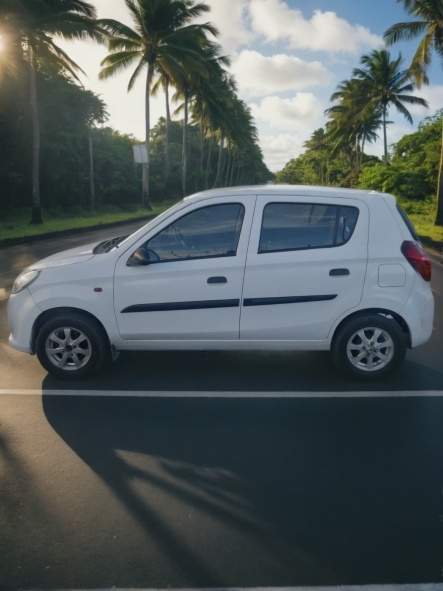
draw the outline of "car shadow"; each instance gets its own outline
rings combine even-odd
[[[115,363],[98,376],[70,384],[48,376],[45,382],[46,389],[70,389],[144,391],[232,391],[251,392],[270,391],[274,392],[303,391],[403,391],[443,390],[443,368],[437,369],[414,360],[415,352],[410,352],[408,358],[400,371],[389,377],[371,382],[367,382],[346,378],[335,370],[329,352],[199,352],[153,351],[149,352],[123,352]]]
[[[95,504],[105,513],[116,499],[120,509],[109,515],[110,532],[84,534],[94,551],[94,569],[79,563],[75,585],[92,588],[114,585],[129,587],[210,587],[318,585],[418,582],[439,580],[441,565],[441,533],[437,518],[441,508],[441,485],[443,400],[437,399],[250,399],[155,399],[52,396],[45,383],[42,404],[47,421],[63,441],[106,486],[107,493]],[[95,490],[85,492],[79,482],[70,494],[83,496],[86,503]],[[118,556],[127,556],[132,568],[122,571]],[[102,542],[112,532],[119,541],[111,545]]]

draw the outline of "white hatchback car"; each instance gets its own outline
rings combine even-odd
[[[406,217],[397,206],[394,196],[353,190],[295,186],[266,186],[222,189],[201,193],[187,198],[128,237],[115,239],[53,255],[31,266],[16,279],[9,302],[10,344],[20,351],[37,354],[44,368],[60,378],[80,378],[102,368],[105,362],[123,350],[331,350],[336,364],[356,377],[378,378],[400,365],[407,349],[424,344],[432,335],[434,302],[430,286],[431,264]]]

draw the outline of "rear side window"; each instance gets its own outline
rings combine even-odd
[[[358,208],[347,206],[304,203],[270,203],[264,209],[259,249],[259,253],[264,253],[334,247],[343,245],[351,238],[355,229],[359,214]]]
[[[397,204],[397,209],[407,228],[410,233],[412,238],[416,241],[419,241],[419,238],[412,222],[404,210],[401,206]]]

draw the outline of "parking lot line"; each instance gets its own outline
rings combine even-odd
[[[119,588],[113,587],[112,591],[315,591],[410,591],[443,591],[443,583],[424,583],[422,584],[384,584],[331,586],[319,586],[311,587],[307,586],[295,587],[247,587],[249,588],[235,587],[205,588],[185,588],[181,589],[177,588],[160,589],[148,588]],[[76,591],[111,591],[107,588],[105,589],[76,589]],[[74,591],[65,589],[57,591]]]
[[[0,396],[31,396],[88,397],[104,397],[116,398],[123,397],[146,398],[222,398],[231,399],[268,398],[279,398],[283,399],[292,398],[308,399],[323,398],[432,398],[443,397],[443,390],[409,391],[303,391],[198,391],[194,390],[184,391],[160,391],[124,390],[94,390],[72,389],[0,389]]]

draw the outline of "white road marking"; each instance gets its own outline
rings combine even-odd
[[[148,588],[121,588],[111,587],[113,588],[74,590],[77,591],[443,591],[443,583],[424,583],[422,584],[384,584],[331,586],[320,586],[310,587],[306,586],[292,587],[261,587],[253,588],[231,587],[209,588],[185,588],[181,589],[177,588],[160,589]],[[58,590],[61,591],[75,591],[73,590]]]
[[[76,389],[68,390],[46,389],[0,389],[0,396],[31,396],[85,397],[91,397],[118,398],[122,397],[145,398],[194,398],[211,399],[215,398],[224,399],[298,399],[312,399],[357,398],[436,398],[443,397],[443,390],[428,391],[334,391],[323,392],[309,391],[292,392],[278,391],[197,391],[193,390],[187,391],[167,391],[113,390],[82,390]]]

